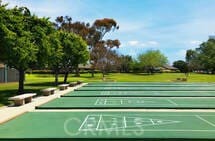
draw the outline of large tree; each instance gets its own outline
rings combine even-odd
[[[102,58],[106,58],[106,57],[110,51],[112,49],[115,47],[119,48],[120,44],[119,40],[111,40],[113,39],[103,40],[103,39],[106,34],[112,31],[119,29],[119,27],[117,23],[114,19],[105,18],[103,19],[99,19],[95,21],[90,29],[89,28],[88,44],[90,47],[90,53],[91,51],[90,58],[90,62],[92,66],[92,78],[94,75],[94,71],[98,65],[97,63],[101,61],[98,60],[106,60]],[[104,57],[101,55],[100,55],[101,57],[93,56],[98,54],[104,54],[106,56]],[[107,48],[105,49],[95,49],[99,47],[103,48]],[[102,69],[102,73],[103,71],[105,69]],[[104,68],[103,65],[102,68]],[[100,52],[103,51],[105,52]],[[103,76],[104,78],[104,75]]]
[[[63,47],[60,40],[61,36],[61,32],[59,31],[57,31],[51,35],[50,36],[49,40],[51,49],[51,52],[49,56],[47,57],[49,57],[48,62],[48,66],[53,70],[55,77],[55,85],[58,85],[58,77],[61,67],[63,56],[64,55],[63,51]]]
[[[4,52],[4,56],[1,60],[6,64],[18,70],[19,72],[19,88],[18,93],[24,93],[24,81],[25,71],[33,65],[31,64],[45,64],[47,53],[49,52],[47,39],[52,29],[52,26],[48,19],[43,18],[39,18],[35,15],[31,15],[30,11],[24,7],[17,7],[10,9],[6,9],[6,7],[1,6],[0,17],[0,27],[1,41],[0,46]]]
[[[179,69],[180,71],[181,72],[187,74],[188,72],[188,65],[185,61],[181,60],[179,60],[174,62],[173,61],[173,66]]]
[[[120,71],[122,72],[126,72],[126,73],[130,72],[131,68],[132,70],[133,61],[132,56],[126,55],[121,55],[120,58]]]
[[[199,48],[196,49],[196,50],[198,54],[198,58],[200,63],[204,68],[205,70],[210,71],[213,73],[215,73],[215,40],[213,39],[209,39],[208,41],[201,44]]]
[[[198,58],[198,53],[194,50],[190,49],[186,51],[186,57],[185,57],[188,69],[188,72],[191,72],[199,68],[200,66]]]
[[[152,74],[154,70],[156,67],[160,67],[168,63],[167,57],[166,57],[158,50],[148,50],[148,51],[144,53],[139,55],[138,58],[139,61],[141,66],[149,73]]]
[[[77,67],[78,64],[82,63],[86,63],[89,58],[89,53],[87,49],[87,45],[85,41],[79,36],[72,33],[61,31],[60,34],[60,41],[63,48],[63,53],[62,60],[61,65],[62,63],[62,69],[64,70],[65,74],[64,79],[64,83],[68,82],[67,81],[68,75],[71,70]]]
[[[86,42],[87,44],[89,33],[90,24],[88,23],[82,22],[76,21],[78,22],[72,22],[72,18],[69,16],[60,16],[58,17],[57,17],[55,21],[56,21],[55,26],[56,26],[58,30],[66,31],[67,32],[74,33],[78,35],[83,38]],[[76,70],[76,76],[80,76],[79,71],[78,65],[83,62],[86,63],[86,61],[83,61],[80,59],[75,59],[76,62],[74,63],[75,65],[71,67]],[[82,59],[83,59],[87,58],[85,57],[83,58]],[[84,51],[86,51],[85,49]]]

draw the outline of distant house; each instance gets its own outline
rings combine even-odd
[[[160,71],[163,72],[178,72],[179,70],[179,69],[169,65],[165,65],[161,67],[160,66]]]
[[[78,67],[80,70],[91,70],[92,65],[88,64],[84,65],[85,64],[79,64]]]
[[[1,63],[0,64],[0,83],[15,82],[17,82],[19,79],[19,74],[17,70],[12,68],[10,68],[5,65]]]

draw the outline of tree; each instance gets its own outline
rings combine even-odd
[[[130,72],[130,71],[132,67],[133,61],[131,56],[127,55],[121,55],[120,58],[120,71],[122,72],[126,72],[126,73]]]
[[[72,18],[68,16],[62,17],[64,16],[61,16],[57,17],[55,21],[56,21],[55,25],[58,30],[66,31],[67,32],[74,33],[80,36],[87,42],[87,40],[89,33],[89,28],[90,24],[88,23],[82,22],[76,21],[78,22],[72,22]],[[74,60],[76,61],[74,67],[73,65],[73,69],[77,70],[76,71],[76,76],[80,76],[79,71],[78,65],[81,63],[82,62],[86,63],[86,61],[82,61],[80,58],[79,60],[75,59]],[[83,58],[82,59],[83,59],[87,58],[85,57]],[[82,50],[85,51],[87,50]],[[79,58],[78,56],[77,58]],[[77,64],[78,62],[79,64]]]
[[[65,74],[64,79],[64,83],[68,82],[67,81],[68,75],[71,70],[76,67],[77,67],[78,64],[82,63],[86,63],[89,58],[89,53],[87,49],[87,45],[85,41],[79,36],[72,33],[67,32],[63,31],[61,31],[60,34],[60,40],[61,44],[63,47],[63,51],[62,62],[61,62],[63,70],[64,70]]]
[[[155,67],[159,67],[164,65],[167,64],[168,60],[167,61],[167,57],[166,57],[158,50],[150,50],[145,53],[139,55],[138,58],[139,61],[141,66],[149,73],[152,74],[155,68]]]
[[[181,60],[180,60],[173,62],[173,66],[179,69],[180,71],[181,72],[186,74],[187,72],[188,74],[188,65],[185,61]]]
[[[7,9],[1,6],[0,17],[1,18],[0,27],[1,41],[0,45],[4,52],[4,57],[1,58],[2,61],[9,66],[14,68],[19,71],[19,86],[18,93],[23,93],[24,89],[24,81],[25,71],[33,64],[45,64],[45,60],[48,52],[48,44],[47,39],[48,34],[52,28],[51,24],[47,19],[43,18],[39,18],[35,15],[31,15],[30,11],[24,7],[16,7],[11,9]]]
[[[118,26],[116,21],[113,19],[103,18],[105,19],[100,19],[96,20],[90,29],[89,28],[88,44],[90,47],[90,53],[91,51],[90,59],[91,59],[90,61],[92,65],[92,78],[94,75],[94,71],[98,65],[99,60],[105,60],[103,57],[99,58],[97,57],[99,56],[93,56],[95,55],[102,54],[106,55],[111,49],[115,47],[119,47],[120,43],[119,40],[111,40],[111,39],[104,41],[103,39],[105,35],[109,32],[114,31],[120,28]],[[107,47],[107,49],[95,49],[99,47]],[[99,52],[101,51],[106,51],[104,52]],[[105,69],[102,69],[102,73],[103,71]],[[104,74],[103,72],[103,76],[104,78]],[[102,68],[104,68],[103,66]]]
[[[60,38],[61,34],[60,31],[56,31],[54,34],[50,35],[50,41],[49,39],[51,50],[51,55],[50,53],[49,57],[48,61],[49,59],[48,65],[53,71],[55,75],[55,85],[58,85],[58,78],[59,72],[61,68],[61,64],[63,57],[63,47],[61,43]]]
[[[196,49],[199,58],[198,58],[200,63],[204,68],[204,69],[213,72],[211,73],[215,73],[215,40],[213,39],[209,39],[208,41],[201,44],[199,48]]]
[[[189,50],[187,50],[186,53],[186,58],[185,58],[187,63],[188,71],[189,72],[193,71],[194,70],[199,68],[200,67],[198,62],[199,60],[198,59],[198,55],[196,51],[191,49]]]

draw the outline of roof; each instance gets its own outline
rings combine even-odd
[[[163,68],[173,70],[177,70],[179,69],[172,66],[168,65],[164,65]]]
[[[91,65],[90,64],[82,65],[84,64],[79,64],[79,66],[78,67],[82,69],[90,69],[91,67]]]

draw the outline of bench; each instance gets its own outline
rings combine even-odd
[[[47,88],[42,90],[41,90],[44,96],[48,96],[52,94],[54,94],[55,90],[58,90],[55,88]]]
[[[19,95],[12,97],[11,97],[8,99],[14,101],[15,106],[18,106],[23,105],[32,101],[32,97],[36,95],[36,93],[27,93]]]
[[[82,81],[77,81],[77,85],[82,84],[84,82]]]
[[[60,90],[66,90],[69,86],[69,84],[60,84],[62,85],[58,85]]]
[[[77,85],[77,82],[70,82],[69,85],[69,87],[73,87]]]
[[[176,78],[177,81],[187,81],[187,78]]]

